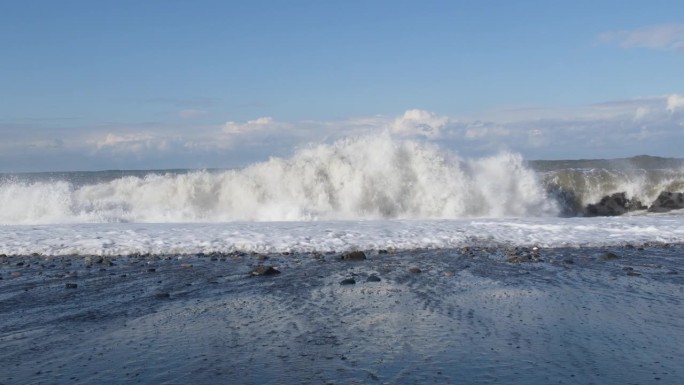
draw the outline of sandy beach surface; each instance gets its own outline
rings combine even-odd
[[[120,384],[125,383],[190,384],[457,384],[681,384],[684,380],[684,245],[655,244],[607,248],[467,248],[392,252],[383,250],[366,251],[364,260],[344,260],[341,253],[249,254],[244,253],[158,256],[84,257],[0,256],[0,384]],[[279,274],[254,276],[250,273],[259,266],[273,267]]]

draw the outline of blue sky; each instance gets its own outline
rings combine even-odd
[[[387,130],[403,138],[432,141],[464,156],[479,156],[502,150],[518,151],[528,158],[618,157],[647,153],[665,156],[683,156],[684,132],[684,1],[571,1],[143,1],[0,1],[0,136],[0,171],[28,171],[120,168],[235,167],[272,156],[286,156],[303,144]]]

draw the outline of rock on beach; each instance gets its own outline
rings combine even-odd
[[[355,261],[366,260],[367,258],[364,252],[362,251],[354,251],[352,252],[346,253],[341,256],[340,259],[350,261]]]
[[[257,267],[253,269],[250,273],[251,276],[268,276],[280,274],[281,272],[273,267],[274,266],[257,266]]]

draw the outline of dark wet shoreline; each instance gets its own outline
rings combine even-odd
[[[366,260],[342,260],[342,253],[260,254],[237,253],[191,256],[135,256],[98,258],[68,257],[4,257],[0,259],[0,365],[5,369],[0,384],[41,383],[272,383],[446,383],[462,381],[470,383],[652,383],[677,384],[684,376],[679,360],[684,342],[682,301],[684,297],[684,244],[652,244],[617,247],[535,249],[531,248],[462,248],[458,249],[366,252]],[[281,273],[270,276],[250,276],[256,266],[272,266]],[[341,284],[349,278],[354,284]]]

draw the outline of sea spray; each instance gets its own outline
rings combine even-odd
[[[571,192],[581,206],[598,202],[602,197],[618,193],[624,192],[628,198],[638,200],[647,205],[654,201],[662,191],[679,192],[684,191],[684,169],[677,168],[673,169],[603,168],[564,168],[556,170],[543,172],[540,178],[547,189],[558,191]]]
[[[464,159],[430,144],[392,139],[387,134],[342,140],[331,144],[319,145],[300,150],[291,159],[275,158],[239,170],[219,171],[196,171],[185,173],[153,173],[143,176],[125,176],[90,184],[74,185],[65,181],[25,182],[6,180],[0,183],[0,224],[96,223],[111,222],[169,223],[192,222],[337,220],[368,219],[443,219],[473,217],[496,217],[556,215],[555,203],[548,199],[534,171],[526,167],[521,155],[506,153],[478,159]]]

